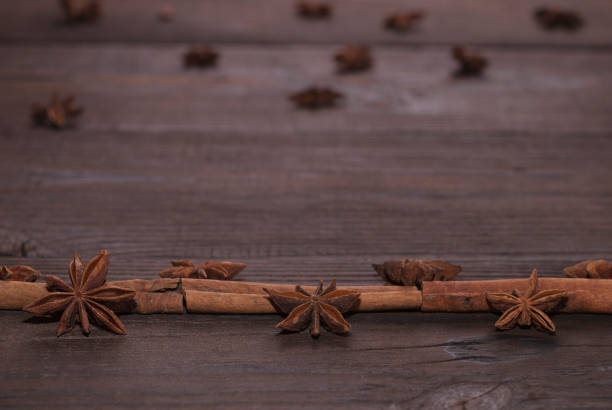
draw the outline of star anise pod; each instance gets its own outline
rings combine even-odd
[[[58,129],[65,127],[69,121],[78,116],[83,112],[82,107],[78,107],[74,105],[74,96],[71,94],[61,98],[57,92],[53,92],[49,105],[33,104],[32,106],[31,115],[33,120],[37,125],[44,126],[49,126]]]
[[[117,334],[127,334],[126,329],[113,310],[129,310],[133,305],[134,291],[114,286],[105,285],[109,261],[109,255],[107,251],[103,250],[84,267],[80,257],[76,251],[69,267],[69,274],[72,286],[55,276],[46,274],[47,289],[50,294],[24,307],[23,310],[41,317],[52,317],[61,314],[57,330],[57,336],[70,332],[78,321],[84,334],[90,334],[90,321]]]
[[[397,260],[387,261],[381,264],[372,264],[374,270],[384,279],[393,284],[408,286],[416,286],[421,287],[423,281],[450,281],[462,270],[461,266],[454,265],[440,260],[428,260],[407,259],[403,260]]]
[[[334,58],[337,64],[338,71],[342,73],[365,70],[371,67],[372,63],[369,47],[362,45],[349,45],[335,55]]]
[[[332,89],[323,87],[310,87],[306,89],[290,95],[290,100],[294,102],[298,107],[312,109],[333,107],[339,99],[343,97],[342,94]]]
[[[331,16],[332,12],[331,6],[326,3],[321,2],[301,1],[296,4],[296,10],[297,14],[304,18],[312,19],[316,19],[327,18]]]
[[[210,46],[202,45],[192,46],[183,56],[184,63],[186,67],[196,66],[201,68],[214,66],[218,62],[219,53]]]
[[[174,260],[170,262],[174,267],[161,271],[159,275],[164,278],[181,278],[204,279],[231,280],[239,274],[246,266],[246,264],[226,261],[207,261],[197,266],[188,260]]]
[[[273,304],[281,312],[288,315],[286,319],[276,325],[276,327],[288,332],[300,332],[309,327],[311,336],[315,338],[319,337],[321,324],[328,331],[338,334],[345,334],[349,332],[351,327],[345,320],[342,315],[357,306],[359,302],[360,294],[354,291],[336,289],[336,282],[334,278],[327,288],[323,289],[323,282],[321,281],[315,292],[311,294],[298,285],[294,292],[286,292],[280,293],[270,289],[263,289],[268,293]]]
[[[488,302],[492,309],[503,313],[494,325],[499,330],[509,330],[517,326],[524,327],[530,327],[533,325],[537,330],[554,334],[556,330],[555,325],[545,312],[549,312],[557,307],[564,302],[567,295],[567,290],[557,289],[545,290],[537,292],[537,271],[534,269],[531,274],[526,291],[521,294],[517,290],[513,290],[511,294],[505,293],[495,293],[487,292],[486,296]]]
[[[389,30],[392,30],[398,32],[405,32],[413,29],[418,22],[421,21],[424,16],[424,13],[418,11],[414,12],[401,12],[395,12],[386,17],[384,21],[384,27]]]
[[[572,31],[581,28],[583,24],[583,19],[577,12],[570,10],[557,9],[553,8],[542,7],[534,10],[534,17],[539,24],[544,28],[549,30],[562,29]]]
[[[97,0],[59,0],[60,5],[62,8],[68,21],[73,22],[89,22],[97,20],[101,14],[101,3]]]
[[[612,261],[603,260],[603,259],[601,260],[590,260],[584,261],[569,267],[564,268],[563,272],[567,277],[583,278],[612,279]]]
[[[488,60],[484,57],[474,52],[470,52],[461,46],[455,46],[452,50],[452,57],[455,59],[459,66],[455,72],[455,76],[480,76],[488,64]]]
[[[0,280],[15,281],[34,282],[41,276],[40,272],[28,266],[22,265],[16,265],[9,268],[6,266],[2,266],[0,269]]]

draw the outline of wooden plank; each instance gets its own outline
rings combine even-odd
[[[447,48],[401,49],[389,46],[375,49],[376,69],[361,75],[336,75],[331,58],[335,48],[330,46],[258,47],[228,46],[223,48],[219,68],[207,70],[184,70],[181,59],[184,46],[57,46],[0,47],[5,58],[0,63],[0,85],[4,91],[0,103],[0,126],[6,132],[30,128],[27,108],[33,101],[45,102],[53,90],[74,91],[87,111],[78,125],[82,131],[208,132],[254,134],[307,132],[312,134],[345,132],[376,133],[395,131],[491,131],[606,132],[612,129],[609,94],[612,89],[612,54],[588,51],[543,51],[527,52],[486,47],[483,51],[491,60],[491,67],[484,79],[458,80],[449,76],[455,67]],[[295,109],[287,95],[312,84],[332,85],[347,95],[343,105],[335,109],[313,112]]]
[[[334,5],[334,17],[328,21],[315,22],[300,20],[295,16],[294,1],[282,0],[270,0],[263,2],[244,0],[181,0],[162,2],[173,5],[177,19],[171,23],[160,23],[156,16],[158,4],[145,0],[103,0],[104,17],[95,24],[65,25],[57,2],[45,0],[31,0],[18,2],[0,2],[0,15],[11,15],[0,27],[0,39],[5,41],[130,42],[201,42],[224,43],[331,43],[364,42],[370,44],[452,44],[459,43],[525,45],[562,45],[610,47],[612,38],[612,11],[607,0],[586,0],[579,2],[568,0],[556,0],[553,6],[574,9],[581,13],[586,21],[585,28],[575,33],[543,31],[532,18],[534,9],[544,4],[538,0],[518,0],[511,2],[492,2],[485,0],[469,0],[458,2],[450,0],[415,0],[408,3],[401,0],[335,0],[328,2]],[[387,31],[382,28],[383,19],[391,12],[405,10],[423,10],[427,14],[421,25],[413,32],[403,35]]]
[[[499,334],[491,327],[496,316],[488,314],[449,315],[410,313],[362,314],[352,315],[353,334],[347,338],[324,333],[317,342],[304,334],[278,336],[273,326],[279,319],[275,316],[178,315],[122,316],[129,333],[126,337],[112,335],[96,329],[88,339],[75,331],[59,339],[54,336],[55,323],[22,323],[29,315],[21,312],[0,312],[0,328],[9,330],[0,334],[0,344],[4,352],[1,404],[12,407],[46,407],[50,401],[61,401],[62,408],[81,408],[86,401],[90,407],[208,407],[241,408],[256,405],[267,408],[329,408],[418,407],[435,408],[468,402],[476,408],[558,408],[570,402],[581,406],[606,407],[612,399],[611,357],[612,331],[603,318],[589,315],[565,315],[554,318],[560,331],[557,338],[527,330]]]

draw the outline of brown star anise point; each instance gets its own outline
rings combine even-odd
[[[372,264],[373,268],[382,278],[391,283],[399,285],[421,287],[424,281],[449,281],[454,279],[461,271],[463,267],[439,260],[404,259],[406,260],[395,260],[387,261],[381,264]]]
[[[326,3],[320,2],[305,1],[301,1],[296,4],[296,11],[298,15],[304,18],[311,19],[318,19],[329,18],[332,13],[332,7]]]
[[[50,294],[24,307],[23,310],[40,317],[52,317],[61,314],[57,330],[57,337],[70,332],[78,321],[85,335],[90,334],[90,320],[100,327],[105,328],[117,334],[127,334],[126,329],[113,310],[125,310],[133,305],[134,291],[114,286],[105,285],[108,268],[109,256],[107,250],[101,250],[84,268],[80,256],[75,252],[69,267],[69,274],[72,285],[70,285],[54,275],[46,275],[47,289]]]
[[[340,73],[344,73],[367,70],[371,67],[372,63],[369,47],[362,45],[348,45],[334,56],[334,60],[336,61],[338,70]]]
[[[313,338],[318,338],[320,334],[320,326],[331,332],[338,334],[347,334],[352,326],[343,318],[342,314],[348,312],[359,304],[360,293],[353,291],[336,289],[336,280],[334,279],[324,290],[322,280],[312,295],[298,285],[294,292],[286,292],[280,293],[270,289],[264,289],[268,294],[273,305],[282,313],[288,315],[286,319],[277,324],[276,327],[288,332],[300,332],[309,327],[310,333]]]
[[[386,29],[402,33],[413,29],[418,22],[421,21],[424,16],[424,13],[419,11],[398,11],[400,12],[395,12],[386,17],[384,21],[384,26]]]
[[[612,279],[612,261],[602,260],[586,260],[572,266],[564,268],[564,274],[569,277],[582,278],[605,279]]]
[[[541,26],[542,28],[550,30],[563,29],[570,31],[579,30],[584,24],[582,17],[576,11],[545,7],[535,9],[534,13],[534,17]]]
[[[97,0],[59,0],[59,3],[68,21],[73,23],[90,22],[97,20],[101,14],[101,3]]]
[[[219,57],[219,53],[211,47],[206,45],[198,45],[192,47],[185,53],[183,57],[184,65],[187,67],[196,67],[203,68],[210,67],[216,65]]]
[[[199,265],[194,265],[190,260],[171,260],[172,267],[161,271],[159,275],[164,278],[181,278],[202,279],[231,280],[235,278],[247,265],[243,263],[239,263],[227,261],[206,261]]]
[[[13,281],[34,282],[41,276],[40,272],[28,266],[22,265],[17,265],[9,267],[5,266],[0,267],[0,280]]]
[[[335,106],[337,101],[344,96],[342,94],[330,88],[313,86],[299,92],[290,95],[290,100],[294,102],[298,107],[310,109],[327,108]]]
[[[536,292],[538,279],[536,270],[534,269],[531,274],[526,291],[521,293],[514,289],[511,294],[505,293],[492,293],[488,292],[486,295],[487,300],[492,309],[503,312],[499,319],[496,321],[495,326],[498,330],[509,330],[517,326],[523,327],[527,328],[533,326],[538,330],[552,334],[556,333],[556,328],[550,317],[545,313],[552,311],[565,301],[567,294],[566,290],[558,289],[544,290]]]

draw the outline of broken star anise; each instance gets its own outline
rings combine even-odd
[[[412,12],[395,12],[386,17],[384,21],[384,26],[386,29],[398,32],[406,32],[414,28],[417,22],[419,22],[424,17],[424,13],[418,11]]]
[[[477,76],[481,75],[488,65],[488,60],[484,57],[474,52],[470,52],[461,46],[455,46],[452,50],[451,54],[459,66],[454,73],[455,77],[470,76]]]
[[[216,50],[209,46],[203,45],[192,46],[184,55],[183,58],[184,64],[186,67],[190,67],[195,66],[195,67],[204,68],[214,66],[218,62],[219,54]]]
[[[571,10],[556,9],[556,8],[541,7],[534,11],[534,17],[539,24],[545,29],[551,30],[560,29],[564,29],[570,31],[578,30],[583,24],[583,19],[579,14]]]
[[[129,310],[133,305],[134,291],[114,286],[105,285],[109,261],[109,253],[105,250],[101,250],[85,267],[76,251],[69,267],[69,274],[72,286],[55,276],[51,275],[46,275],[47,289],[50,294],[24,307],[23,310],[41,317],[52,317],[61,314],[57,330],[57,336],[70,332],[78,321],[84,334],[90,334],[90,321],[117,334],[127,334],[126,329],[113,310]]]
[[[524,327],[530,327],[533,325],[537,330],[553,334],[557,331],[553,322],[545,312],[550,312],[564,302],[567,295],[567,291],[562,289],[553,289],[536,292],[537,288],[537,271],[534,269],[531,274],[526,291],[520,294],[515,288],[511,294],[505,293],[493,293],[487,292],[486,297],[488,302],[492,309],[503,312],[499,319],[496,321],[495,326],[498,330],[509,330],[517,326]]]
[[[181,278],[204,279],[231,280],[241,272],[246,266],[246,264],[226,261],[207,261],[197,266],[188,260],[173,260],[171,263],[173,267],[161,271],[159,275],[164,278]]]
[[[371,67],[372,63],[369,47],[362,45],[349,45],[335,55],[334,58],[337,64],[338,72],[343,73],[366,70]]]
[[[450,281],[462,270],[461,266],[454,265],[441,260],[430,260],[406,259],[404,260],[395,260],[387,261],[381,264],[372,264],[373,268],[382,278],[391,283],[399,285],[421,287],[423,281]]]
[[[99,0],[59,0],[60,5],[68,21],[77,23],[82,22],[89,22],[97,20],[101,14],[101,6]]]
[[[33,120],[37,125],[44,126],[49,126],[56,129],[64,128],[70,120],[80,115],[83,111],[82,107],[78,107],[74,105],[74,96],[71,94],[61,98],[57,92],[53,92],[49,105],[35,104],[32,105],[31,114]]]
[[[563,269],[564,274],[569,277],[582,278],[605,279],[612,279],[612,261],[602,260],[587,260]]]
[[[320,2],[305,1],[301,1],[296,4],[296,11],[298,15],[304,18],[311,19],[321,19],[330,17],[332,13],[332,9],[330,5]]]
[[[41,276],[40,272],[28,266],[22,265],[16,265],[9,268],[6,266],[2,266],[0,269],[0,280],[14,281],[33,282],[37,280]]]
[[[298,107],[311,109],[326,108],[333,107],[339,99],[343,97],[342,94],[332,89],[323,87],[309,87],[309,88],[290,95],[290,100],[294,102]]]
[[[345,334],[349,332],[351,327],[349,323],[345,321],[342,315],[355,307],[359,303],[360,293],[353,291],[336,289],[336,283],[335,278],[324,290],[322,280],[312,295],[298,285],[294,292],[286,292],[280,293],[270,289],[264,289],[268,294],[274,306],[283,313],[288,315],[286,319],[276,325],[276,327],[288,332],[300,332],[309,327],[311,336],[315,338],[319,337],[321,324],[328,331],[338,334]]]

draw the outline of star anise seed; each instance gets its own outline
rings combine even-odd
[[[358,292],[347,290],[337,290],[335,278],[324,290],[322,280],[313,294],[311,294],[298,285],[295,292],[286,292],[280,293],[270,289],[264,289],[268,294],[273,305],[284,314],[288,315],[286,319],[276,325],[276,327],[288,332],[300,332],[309,327],[311,336],[317,339],[320,335],[320,325],[328,331],[338,334],[347,334],[352,326],[341,315],[349,311],[358,305],[360,296]]]
[[[495,326],[498,330],[509,330],[517,326],[524,327],[530,327],[533,325],[537,330],[553,334],[556,332],[556,328],[550,317],[545,313],[552,311],[565,301],[567,294],[567,290],[557,289],[545,290],[537,292],[537,271],[534,269],[531,274],[526,291],[521,294],[517,290],[513,290],[512,294],[504,293],[492,293],[488,292],[486,295],[487,300],[492,309],[503,312],[499,319],[496,321]]]
[[[343,98],[342,94],[332,89],[323,87],[310,87],[306,89],[290,95],[290,100],[294,102],[298,107],[302,108],[313,109],[334,107],[338,99]]]
[[[243,263],[238,263],[226,261],[207,261],[197,266],[188,260],[173,260],[171,263],[173,267],[161,271],[159,275],[164,278],[181,278],[204,279],[231,280],[239,274],[247,265]]]
[[[384,22],[384,26],[386,29],[398,32],[406,32],[413,29],[418,22],[421,21],[424,16],[424,13],[418,11],[414,12],[396,12],[391,14],[385,18]]]
[[[72,286],[55,276],[46,274],[47,289],[50,294],[26,306],[23,310],[41,317],[52,317],[61,314],[57,330],[57,336],[70,332],[78,321],[85,335],[90,334],[90,321],[117,334],[127,334],[126,329],[113,310],[129,310],[133,305],[134,291],[114,286],[105,285],[108,268],[109,256],[107,251],[103,250],[84,267],[79,255],[75,252],[69,267],[69,274]]]
[[[481,75],[488,65],[488,60],[484,57],[476,53],[467,51],[463,46],[455,46],[452,50],[452,55],[459,66],[454,74],[456,77],[475,76]]]
[[[9,268],[3,265],[0,269],[0,280],[15,281],[34,282],[41,276],[40,272],[28,266],[22,265],[16,265]]]
[[[334,58],[337,64],[338,71],[341,73],[366,70],[370,68],[372,64],[369,47],[361,45],[349,45],[335,55]]]
[[[89,22],[97,20],[101,14],[101,3],[97,0],[59,0],[60,6],[61,6],[68,21],[77,23],[82,22]]]
[[[328,4],[320,2],[301,1],[296,4],[296,10],[297,14],[304,18],[313,19],[318,19],[327,18],[331,16],[332,12],[332,8]]]
[[[569,277],[603,279],[612,279],[612,261],[603,260],[603,259],[601,260],[590,260],[584,261],[569,267],[564,268],[564,274]]]
[[[203,45],[192,46],[183,56],[184,65],[187,67],[193,67],[191,66],[202,68],[210,67],[216,65],[219,57],[219,53],[216,50],[209,46]]]
[[[453,265],[441,260],[428,260],[406,259],[404,260],[397,260],[387,261],[381,264],[372,264],[373,268],[382,278],[391,283],[399,285],[421,287],[423,281],[448,281],[453,280],[458,273],[462,270],[461,266]]]
[[[583,23],[582,17],[576,11],[544,7],[534,10],[534,17],[541,26],[542,28],[550,30],[563,29],[570,31],[576,30],[582,27]]]
[[[56,129],[60,129],[65,127],[69,121],[81,115],[83,111],[82,107],[78,107],[74,105],[74,95],[71,94],[61,98],[57,92],[53,92],[49,105],[33,104],[32,106],[31,115],[33,120],[37,125],[44,126],[48,126]]]

